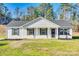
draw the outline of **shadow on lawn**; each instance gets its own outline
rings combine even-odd
[[[1,41],[16,41],[25,40],[23,39],[4,39],[0,40]],[[79,39],[79,36],[73,36],[72,39]],[[59,38],[59,40],[71,40],[69,39],[63,39]]]
[[[79,39],[79,36],[73,36],[72,39]]]
[[[6,43],[0,43],[0,46],[4,46],[8,44]]]
[[[0,40],[1,41],[13,41],[24,40],[22,39],[4,39]]]

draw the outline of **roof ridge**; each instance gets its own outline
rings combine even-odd
[[[34,21],[37,21],[42,19],[46,19],[40,16],[40,17],[37,17],[36,19],[34,19],[27,23],[27,24],[33,23]],[[21,26],[27,25],[25,24]],[[42,18],[40,19],[40,18]]]

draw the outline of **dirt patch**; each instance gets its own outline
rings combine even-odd
[[[14,41],[9,44],[10,47],[14,48],[18,48],[19,47],[26,42],[25,40],[21,40],[19,41]]]
[[[0,36],[5,36],[6,34],[6,25],[0,25]]]
[[[20,48],[18,47],[22,46],[22,44],[27,43],[35,42],[36,41],[24,40],[18,40],[14,41],[10,41],[12,42],[9,44],[10,47],[15,48]]]
[[[68,52],[70,51],[66,52],[68,51],[54,51],[49,53],[52,55],[59,56],[63,55],[61,56],[78,56],[79,54],[79,52],[73,51]]]

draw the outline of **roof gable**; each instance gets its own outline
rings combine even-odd
[[[46,19],[42,17],[40,17],[31,22],[25,25],[24,26],[24,27],[31,28],[56,28],[60,27],[60,26]]]

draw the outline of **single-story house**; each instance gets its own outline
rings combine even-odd
[[[70,22],[65,20],[49,20],[42,17],[39,17],[31,21],[11,21],[7,26],[7,35],[8,39],[21,39],[25,38],[34,39],[46,39],[57,38],[55,39],[62,38],[67,38],[71,39],[72,37],[72,27]]]

